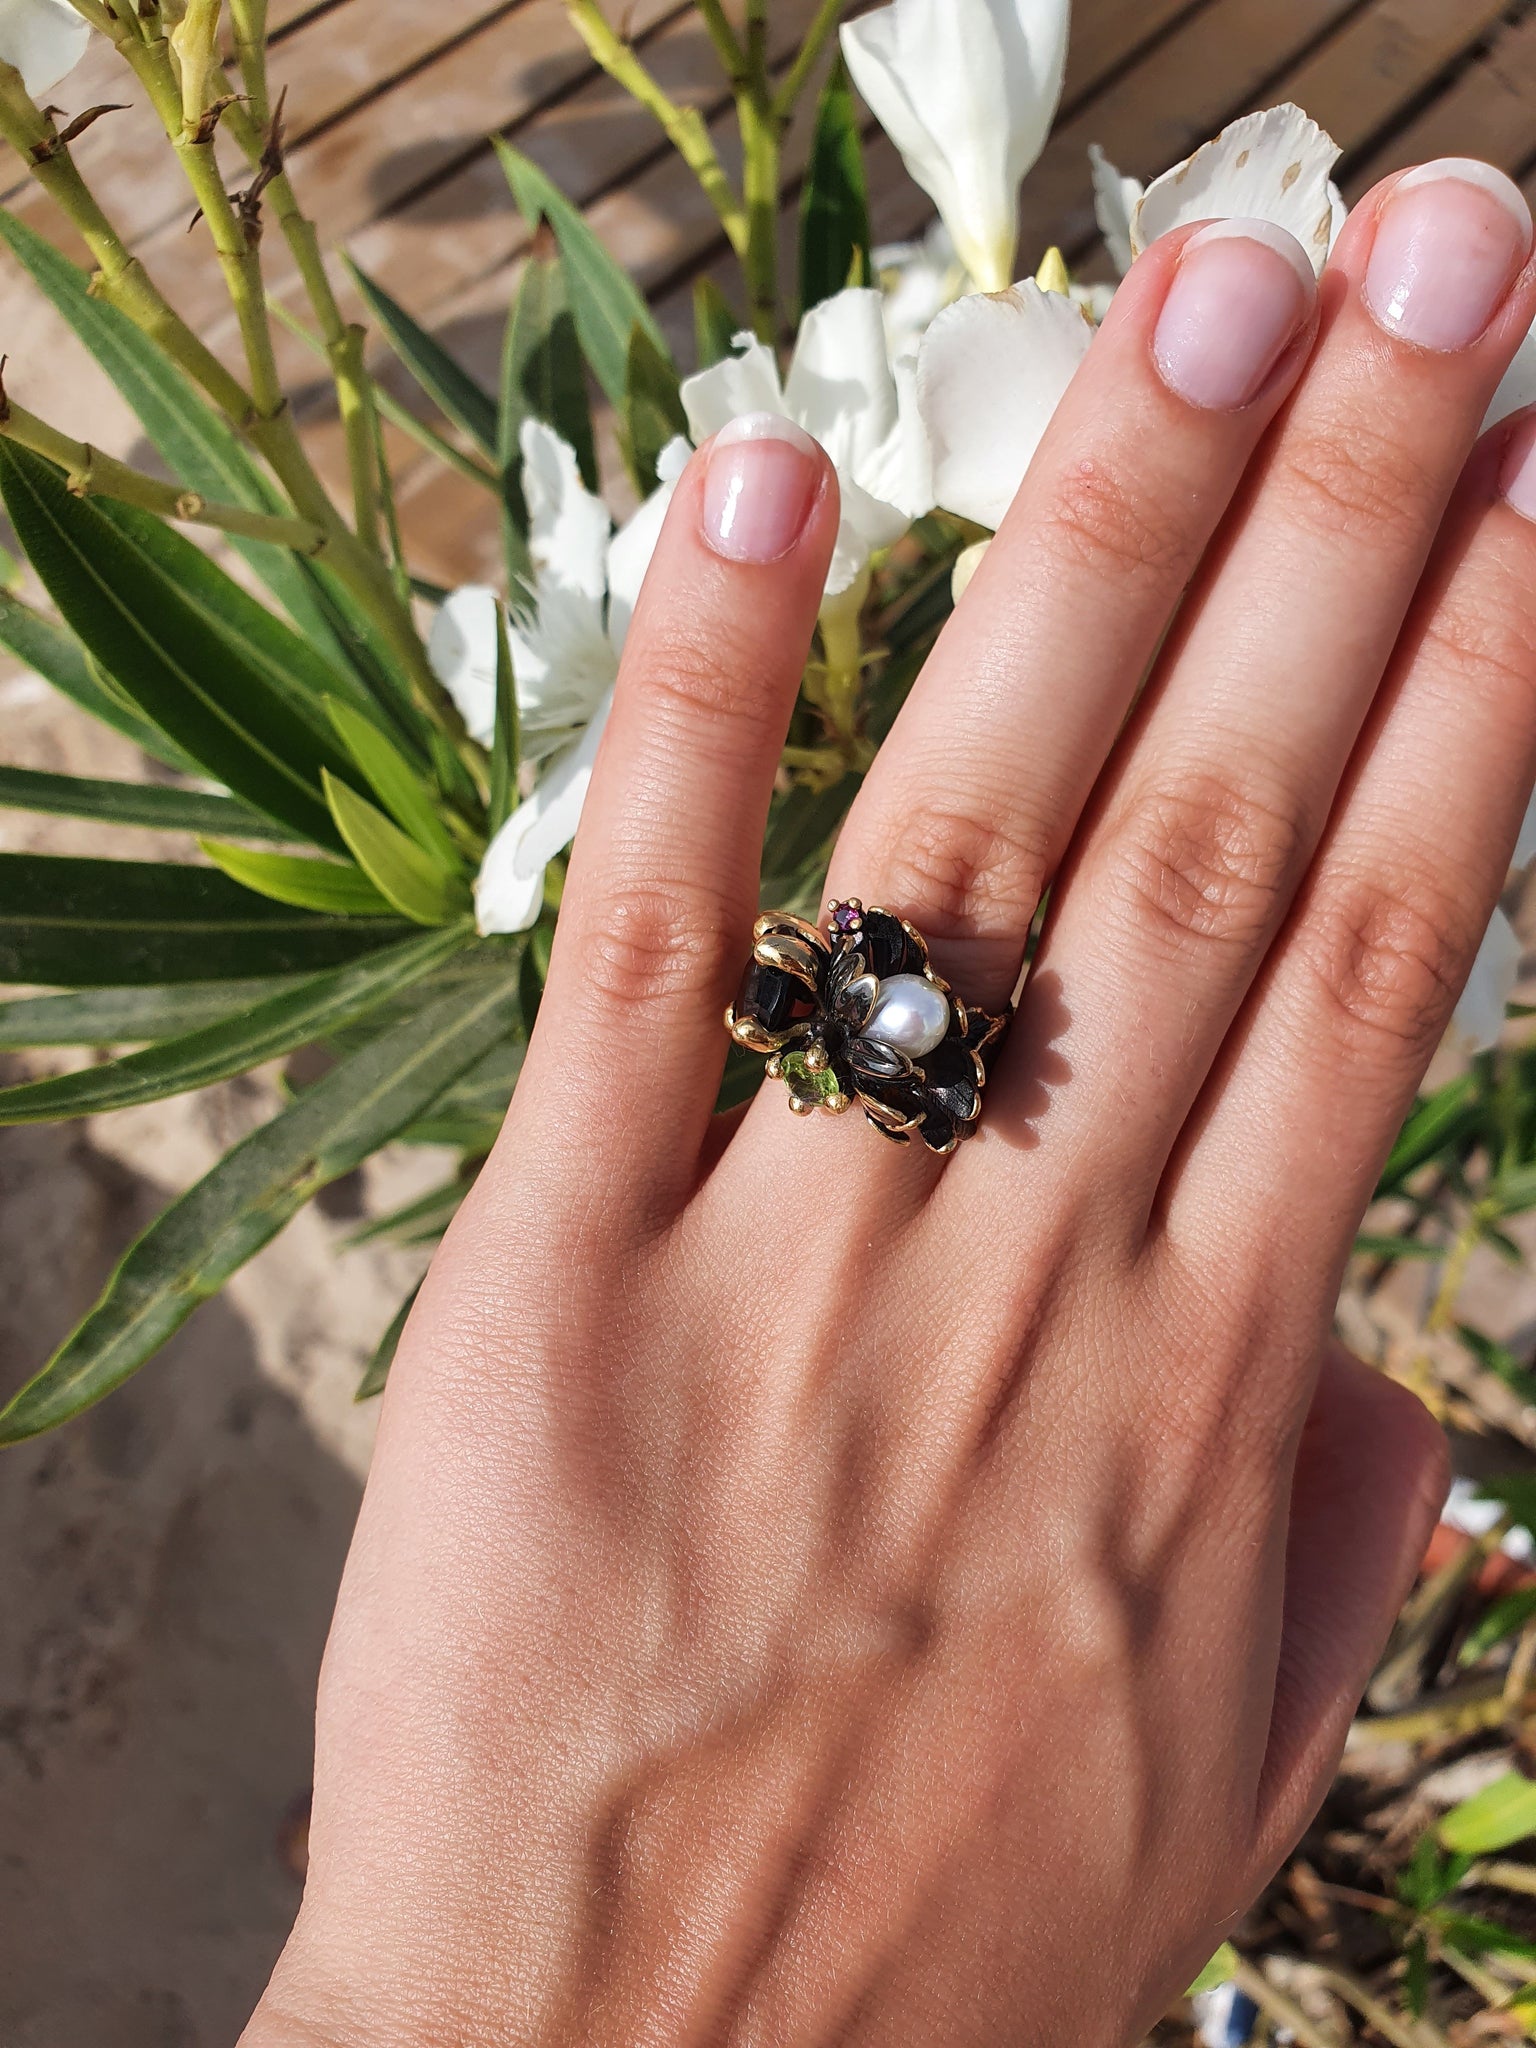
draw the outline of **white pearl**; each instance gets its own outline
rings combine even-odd
[[[904,974],[885,979],[862,1035],[892,1046],[915,1060],[934,1050],[945,1038],[950,1024],[950,1005],[942,991],[920,976]]]

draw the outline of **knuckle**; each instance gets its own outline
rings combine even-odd
[[[739,628],[711,620],[708,632],[679,625],[648,647],[646,660],[625,680],[652,723],[684,733],[701,725],[762,719],[779,708],[773,691],[752,687],[750,681],[764,665]]]
[[[1395,544],[1415,533],[1422,524],[1425,504],[1439,497],[1439,487],[1403,441],[1352,422],[1349,429],[1306,433],[1282,452],[1278,481],[1289,516],[1307,532],[1327,538]]]
[[[589,994],[603,1003],[630,1011],[642,1011],[704,996],[718,987],[728,967],[725,936],[709,906],[676,883],[666,887],[638,886],[614,890],[583,925],[580,940],[582,980]]]
[[[1304,849],[1302,824],[1293,814],[1218,779],[1204,778],[1177,790],[1154,789],[1136,796],[1110,840],[1108,856],[1111,892],[1134,915],[1141,933],[1149,929],[1174,947],[1212,944],[1250,949],[1267,936]]]
[[[980,815],[981,806],[968,810],[922,803],[902,816],[891,851],[882,864],[886,891],[897,909],[916,918],[930,934],[948,939],[999,934],[1020,937],[1035,912],[1043,888],[1047,858],[1043,833],[1013,828]]]
[[[1122,578],[1127,574],[1160,580],[1176,573],[1180,578],[1192,562],[1194,549],[1189,535],[1150,493],[1137,488],[1097,464],[1086,461],[1059,481],[1041,529],[1047,543],[1073,564],[1097,573],[1109,569]]]
[[[1422,873],[1389,884],[1365,878],[1335,892],[1326,904],[1313,906],[1301,930],[1313,934],[1302,950],[1331,1012],[1335,1035],[1344,1051],[1357,1050],[1367,1058],[1379,1056],[1383,1043],[1426,1056],[1438,1042],[1478,938],[1469,895],[1458,896],[1445,880]]]

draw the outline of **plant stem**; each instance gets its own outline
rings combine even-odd
[[[267,0],[230,0],[234,53],[247,97],[246,115],[260,133],[267,128],[271,114],[267,74]]]
[[[814,68],[846,8],[847,0],[824,0],[822,5],[773,102],[774,113],[781,124],[789,119]]]
[[[0,394],[0,433],[39,454],[66,471],[69,490],[81,497],[102,496],[138,506],[167,518],[207,526],[230,534],[265,541],[309,555],[318,554],[326,544],[326,532],[314,522],[257,512],[245,507],[214,503],[174,483],[152,477],[57,430]]]
[[[749,219],[710,138],[705,120],[697,109],[684,107],[672,100],[638,57],[633,47],[613,29],[596,0],[565,0],[566,12],[597,63],[653,115],[694,174],[716,212],[737,256],[745,258],[749,242]]]
[[[698,10],[723,67],[734,87],[744,78],[746,70],[746,55],[718,0],[697,0]]]
[[[743,194],[746,208],[747,236],[743,259],[751,322],[757,337],[773,346],[778,332],[778,212],[782,121],[775,112],[767,69],[767,29],[766,0],[747,0],[746,71],[736,93],[743,152]]]
[[[1317,1979],[1342,2000],[1353,2007],[1370,2026],[1395,2048],[1448,2048],[1447,2037],[1427,2020],[1405,2023],[1352,1976],[1341,1968],[1320,1966]]]

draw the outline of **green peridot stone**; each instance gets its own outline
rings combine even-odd
[[[837,1078],[830,1066],[819,1072],[813,1072],[807,1067],[804,1053],[794,1052],[783,1055],[781,1063],[781,1073],[797,1094],[828,1100],[841,1092]]]

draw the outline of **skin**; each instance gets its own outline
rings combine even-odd
[[[1435,355],[1386,334],[1360,300],[1381,191],[1352,215],[1305,330],[1250,406],[1199,413],[1160,381],[1149,341],[1185,236],[1168,236],[1140,261],[847,821],[830,886],[909,915],[958,989],[984,1004],[1007,1000],[1041,888],[1054,885],[1050,925],[975,1139],[947,1162],[887,1145],[856,1118],[791,1120],[775,1087],[724,1126],[710,1116],[725,1046],[719,1020],[749,946],[761,828],[837,521],[831,471],[797,545],[770,567],[722,560],[700,530],[705,449],[680,484],[637,616],[568,887],[543,1010],[503,1140],[440,1253],[396,1363],[320,1690],[312,1875],[297,1926],[244,2048],[467,2048],[467,2044],[1132,2043],[1196,1973],[1314,1812],[1444,1494],[1444,1445],[1415,1400],[1330,1346],[1331,1310],[1352,1234],[1499,893],[1536,764],[1536,532],[1496,488],[1516,420],[1473,447],[1488,400],[1536,309],[1529,266],[1475,346]]]

